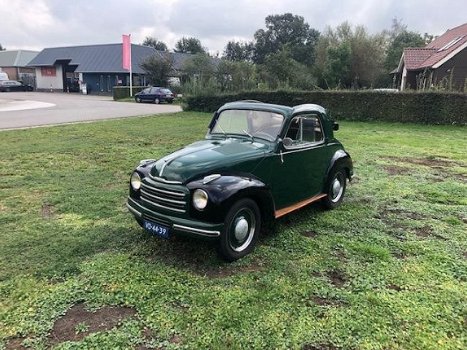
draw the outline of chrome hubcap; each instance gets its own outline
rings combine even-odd
[[[336,177],[333,182],[332,185],[331,192],[332,190],[332,201],[335,202],[339,200],[342,195],[343,191],[343,185],[340,180],[339,177]]]
[[[235,238],[239,241],[243,241],[246,237],[247,236],[249,227],[248,222],[244,217],[241,217],[236,220],[234,231]]]
[[[249,208],[241,208],[237,213],[230,227],[229,238],[229,244],[231,248],[235,251],[240,252],[246,249],[251,243],[253,239],[256,227],[256,222],[254,214]]]

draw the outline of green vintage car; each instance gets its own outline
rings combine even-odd
[[[221,256],[228,261],[234,261],[251,252],[258,238],[261,226],[320,199],[327,208],[335,208],[342,202],[347,182],[351,180],[353,173],[352,160],[340,142],[334,138],[333,130],[337,130],[338,126],[328,115],[323,107],[313,104],[305,104],[293,107],[263,103],[256,101],[238,101],[225,104],[214,114],[205,139],[187,146],[158,160],[153,159],[141,161],[131,176],[127,206],[140,225],[152,234],[166,238],[174,234],[181,234],[218,240],[218,250]]]

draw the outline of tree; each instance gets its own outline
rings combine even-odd
[[[319,36],[319,32],[308,25],[302,16],[293,15],[290,12],[282,15],[271,15],[266,17],[265,21],[267,30],[260,29],[254,34],[255,46],[254,62],[259,64],[264,63],[267,55],[278,52],[286,46],[295,60],[303,64],[312,65],[314,61],[314,49],[317,43]]]
[[[190,78],[194,77],[197,79],[204,80],[208,79],[214,75],[215,67],[211,57],[204,53],[197,53],[191,57],[184,63],[183,68],[183,72]]]
[[[142,45],[152,47],[157,50],[162,51],[168,51],[168,47],[167,46],[164,42],[160,41],[155,38],[149,36],[145,38],[142,44]]]
[[[142,62],[140,66],[146,73],[150,83],[156,86],[168,86],[168,81],[170,76],[173,72],[174,63],[172,55],[167,52],[163,52],[165,53],[156,54],[149,57]]]
[[[328,59],[326,63],[326,68],[323,74],[323,78],[327,86],[331,88],[338,87],[349,87],[352,81],[351,74],[351,47],[349,42],[341,42],[338,46],[334,47],[329,47],[328,52]]]
[[[386,37],[380,34],[374,35],[369,35],[363,26],[358,26],[354,28],[348,23],[344,22],[334,30],[329,28],[321,36],[316,51],[317,55],[315,69],[315,73],[319,80],[319,85],[324,88],[332,88],[336,87],[351,88],[370,87],[375,85],[378,81],[380,76],[384,73],[383,66],[385,54],[384,44]]]
[[[425,46],[425,39],[421,35],[417,33],[404,30],[395,36],[389,44],[389,46],[387,50],[387,54],[384,66],[388,72],[394,69],[398,66],[400,60],[404,49],[410,47],[421,47]]]
[[[0,51],[3,51],[7,49],[5,48],[4,48],[0,43]]]
[[[224,58],[230,61],[250,61],[253,56],[254,47],[253,43],[229,41],[226,46],[223,55]]]
[[[295,60],[292,55],[288,47],[284,47],[278,52],[270,54],[266,57],[264,64],[260,65],[259,66],[260,75],[263,82],[271,89],[285,88],[308,89],[312,89],[316,86],[316,82],[311,73],[309,67]]]
[[[232,91],[236,92],[241,91],[251,90],[255,88],[257,84],[256,79],[256,67],[253,63],[242,61],[231,61],[223,58],[219,63],[215,72],[217,83],[221,90],[222,91]]]
[[[193,37],[182,37],[176,44],[174,51],[178,53],[183,53],[196,54],[201,53],[205,55],[206,51],[202,46],[200,40]]]

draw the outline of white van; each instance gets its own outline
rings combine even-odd
[[[8,74],[4,72],[0,71],[0,80],[9,80]]]

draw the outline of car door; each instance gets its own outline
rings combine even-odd
[[[329,155],[327,154],[322,124],[319,115],[315,114],[301,114],[293,117],[289,124],[288,128],[283,140],[282,147],[278,149],[273,168],[273,176],[271,180],[271,187],[275,202],[276,209],[281,209],[312,198],[317,195],[321,194],[325,172],[327,168]]]

